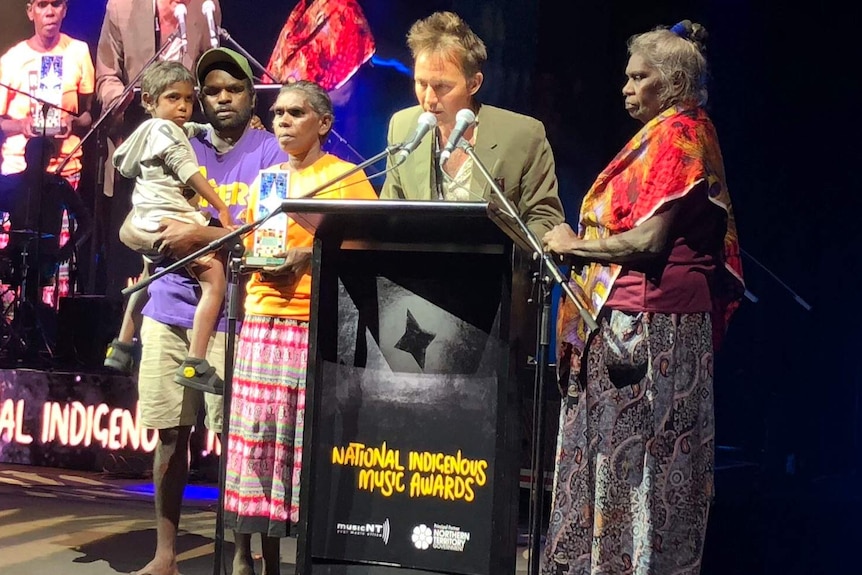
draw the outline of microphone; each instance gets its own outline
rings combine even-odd
[[[410,140],[400,146],[400,148],[396,154],[395,166],[402,164],[407,158],[418,146],[429,131],[436,127],[437,123],[436,116],[430,112],[424,112],[419,116],[417,128]]]
[[[440,166],[444,165],[462,138],[467,129],[475,123],[476,119],[475,113],[471,110],[467,108],[458,111],[456,115],[456,123],[454,129],[451,134],[446,145],[442,151],[440,157]]]
[[[186,21],[187,9],[184,4],[177,4],[174,9],[173,13],[178,22],[178,25],[180,33],[182,48],[184,52],[188,44]]]
[[[202,12],[206,18],[209,32],[211,48],[215,48],[219,47],[219,42],[216,24],[214,19],[215,7],[213,0],[205,0],[202,4]]]

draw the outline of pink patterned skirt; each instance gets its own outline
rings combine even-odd
[[[299,504],[299,488],[304,420],[306,371],[308,348],[308,322],[273,317],[248,315],[244,318],[237,348],[235,369],[233,374],[224,504],[225,528],[242,533],[262,533],[271,537],[287,536],[289,524],[298,522]]]

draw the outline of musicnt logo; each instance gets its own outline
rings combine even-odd
[[[367,523],[363,524],[343,523],[336,523],[336,530],[337,534],[358,536],[373,537],[382,539],[385,545],[388,545],[391,531],[390,522],[387,517],[382,524]]]

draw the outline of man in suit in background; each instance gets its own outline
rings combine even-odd
[[[200,56],[211,47],[207,23],[202,11],[203,0],[108,0],[98,45],[96,63],[96,90],[99,101],[105,109],[114,103],[128,83],[137,76],[157,51],[170,41],[170,45],[165,48],[160,57],[164,60],[181,61],[191,72]],[[180,27],[174,11],[179,4],[186,5],[187,46],[183,49],[180,37],[170,38]],[[221,24],[221,12],[218,0],[213,0],[215,7],[214,19],[217,26]]]
[[[143,107],[129,104],[135,99],[134,91],[129,91],[123,100],[119,101],[126,86],[131,83],[160,49],[159,59],[181,61],[191,72],[202,54],[211,47],[208,24],[202,10],[204,0],[108,0],[97,49],[95,71],[96,94],[103,111],[116,105],[104,126],[108,134],[106,145],[102,149],[105,171],[103,192],[110,200],[96,202],[101,222],[105,222],[98,239],[103,247],[106,267],[98,276],[106,278],[105,294],[117,298],[130,277],[136,277],[141,271],[140,258],[133,257],[133,252],[118,240],[118,231],[123,220],[131,207],[131,182],[116,177],[110,160],[114,150],[146,117]],[[184,5],[187,43],[184,48],[178,33],[179,23],[175,14],[178,5]],[[219,0],[214,0],[214,25],[221,26],[221,13]]]

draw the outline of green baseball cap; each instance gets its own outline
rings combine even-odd
[[[246,57],[239,53],[228,48],[220,47],[211,49],[202,54],[197,63],[196,68],[196,76],[199,85],[203,84],[204,78],[211,68],[217,64],[224,63],[235,65],[239,68],[250,82],[254,83],[254,77],[249,63]]]

